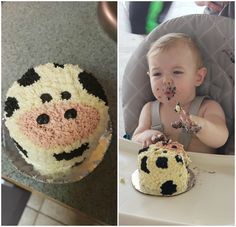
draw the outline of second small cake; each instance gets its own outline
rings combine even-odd
[[[184,150],[182,145],[177,142],[171,142],[167,143],[162,141],[155,144],[151,145],[147,148],[141,149],[138,156],[138,169],[140,186],[142,190],[148,194],[158,195],[165,196],[170,196],[179,194],[185,192],[187,189],[190,176],[189,172],[188,167],[190,160],[187,154]]]

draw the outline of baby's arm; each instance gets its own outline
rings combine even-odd
[[[212,100],[206,100],[203,104],[201,108],[203,111],[203,116],[201,117],[193,115],[190,115],[190,119],[195,122],[195,123],[201,127],[201,129],[196,135],[199,139],[202,142],[208,146],[213,148],[217,148],[224,145],[228,138],[229,133],[227,127],[226,128],[225,116],[223,110],[220,105],[216,102]]]
[[[151,128],[151,102],[150,102],[146,104],[145,104],[142,110],[139,118],[139,122],[138,126],[134,132],[132,139],[134,141],[142,144],[143,147],[145,147],[149,146],[156,137],[158,135],[162,134],[162,133],[156,130],[149,129]]]

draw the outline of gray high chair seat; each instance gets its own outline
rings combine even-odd
[[[234,20],[226,17],[199,14],[194,15],[189,15],[177,18],[167,21],[159,26],[148,35],[139,46],[133,54],[127,64],[124,74],[122,85],[122,100],[125,132],[131,137],[138,124],[139,116],[144,104],[155,99],[152,93],[149,79],[147,75],[148,67],[146,56],[151,44],[160,37],[168,33],[177,32],[186,33],[196,41],[200,49],[203,56],[204,63],[208,70],[208,72],[203,84],[197,88],[197,95],[207,95],[212,99],[220,103],[225,112],[227,125],[230,135],[228,142],[232,147],[230,149],[232,154],[234,139]],[[229,149],[225,149],[225,153],[227,153]]]

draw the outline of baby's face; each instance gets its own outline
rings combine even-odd
[[[194,56],[192,52],[186,44],[179,43],[174,46],[167,49],[159,53],[154,56],[149,56],[149,72],[152,91],[154,95],[160,102],[165,103],[169,103],[175,105],[177,101],[181,102],[183,104],[187,103],[192,100],[195,96],[196,83],[197,71],[196,61]]]

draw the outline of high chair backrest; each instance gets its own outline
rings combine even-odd
[[[124,74],[122,85],[122,98],[124,121],[126,133],[131,137],[138,124],[139,116],[142,108],[144,104],[155,99],[152,93],[148,76],[147,75],[148,68],[146,56],[151,44],[160,37],[168,33],[177,32],[186,33],[196,41],[200,49],[203,56],[204,63],[208,70],[208,72],[204,82],[197,90],[197,95],[207,95],[218,102],[219,102],[224,110],[226,116],[227,126],[231,134],[233,133],[234,129],[234,20],[226,17],[197,14],[195,15],[188,15],[170,20],[160,25],[148,35],[135,51],[127,64]]]

